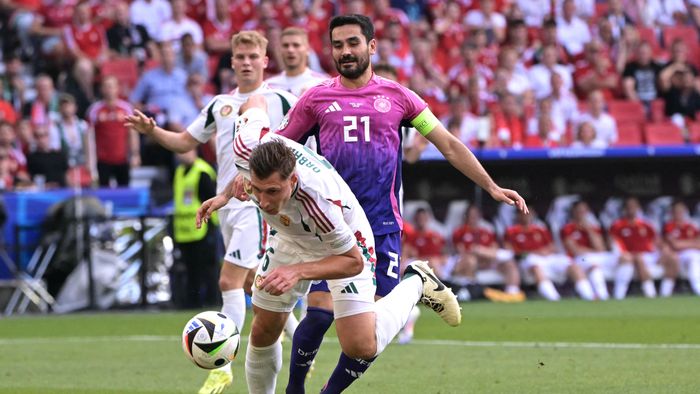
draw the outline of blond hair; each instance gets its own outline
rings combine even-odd
[[[233,51],[238,45],[252,45],[256,46],[262,50],[263,56],[266,52],[268,44],[268,40],[260,33],[256,31],[241,31],[231,37],[231,47]]]
[[[305,42],[308,43],[308,35],[307,31],[302,28],[293,26],[292,27],[288,27],[284,29],[281,33],[281,37],[288,36],[298,36],[302,37]]]

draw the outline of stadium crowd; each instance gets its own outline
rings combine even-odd
[[[533,147],[603,147],[648,144],[700,143],[700,121],[695,118],[700,106],[698,68],[700,64],[700,0],[534,0],[376,1],[350,0],[334,2],[311,0],[145,0],[123,1],[65,0],[4,0],[0,2],[2,60],[0,67],[0,185],[4,190],[31,185],[124,185],[129,183],[129,169],[142,165],[166,166],[172,174],[175,162],[170,154],[123,126],[121,119],[136,107],[172,129],[183,130],[212,95],[235,88],[229,53],[231,35],[241,29],[262,31],[269,40],[269,77],[281,72],[284,60],[279,40],[284,27],[301,26],[309,33],[311,69],[334,75],[326,29],[329,18],[339,13],[357,13],[371,16],[376,26],[379,47],[372,61],[395,67],[400,81],[423,97],[451,132],[471,147],[527,149]],[[203,157],[213,160],[210,152]]]

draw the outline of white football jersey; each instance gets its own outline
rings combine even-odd
[[[356,244],[370,256],[374,256],[374,239],[370,224],[362,208],[349,187],[326,159],[301,144],[273,133],[269,133],[270,125],[268,118],[264,111],[254,107],[241,116],[234,146],[236,164],[246,178],[250,179],[248,160],[251,152],[260,144],[275,139],[279,139],[292,149],[297,159],[295,170],[298,180],[291,198],[276,216],[260,211],[269,225],[276,230],[275,236],[300,248],[306,253],[316,255],[320,258],[345,253]],[[256,203],[255,198],[251,193],[251,199]]]
[[[236,132],[236,122],[240,106],[253,94],[260,94],[266,98],[270,120],[275,125],[280,124],[289,110],[297,101],[296,97],[285,91],[270,88],[265,82],[260,88],[248,93],[240,93],[237,88],[232,94],[215,96],[202,110],[196,119],[187,127],[187,131],[200,143],[206,143],[216,133],[217,177],[217,193],[221,193],[237,173],[234,161],[233,148],[233,143]],[[225,208],[232,208],[250,204],[241,202],[236,199],[232,199]]]
[[[329,78],[329,76],[325,74],[316,72],[308,68],[302,74],[292,77],[288,77],[285,72],[278,74],[267,79],[266,82],[270,87],[287,91],[298,97],[306,90]]]

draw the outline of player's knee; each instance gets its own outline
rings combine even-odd
[[[270,346],[278,340],[281,333],[281,329],[278,329],[272,325],[268,324],[264,324],[263,322],[254,320],[251,326],[251,331],[250,335],[252,344],[257,347],[263,347]]]
[[[343,353],[347,356],[353,359],[358,359],[367,360],[371,359],[376,356],[377,350],[376,342],[372,341],[374,342],[368,343],[354,343],[343,347]]]

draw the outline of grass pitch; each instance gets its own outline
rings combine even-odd
[[[391,344],[365,375],[352,386],[348,393],[567,393],[571,392],[700,393],[700,299],[696,297],[675,297],[670,299],[632,299],[599,303],[567,300],[557,303],[531,301],[521,304],[463,303],[463,324],[457,328],[449,328],[431,311],[425,309],[417,326],[415,343],[403,346]],[[0,393],[196,393],[207,373],[188,362],[181,350],[179,336],[185,323],[195,311],[86,314],[8,318],[0,321]],[[314,372],[307,384],[307,393],[317,393],[334,367],[340,348],[331,332],[321,349]],[[226,393],[246,393],[243,366],[244,346],[234,365],[234,384]],[[278,392],[283,392],[287,377],[289,341],[285,341],[285,363],[278,381]]]

